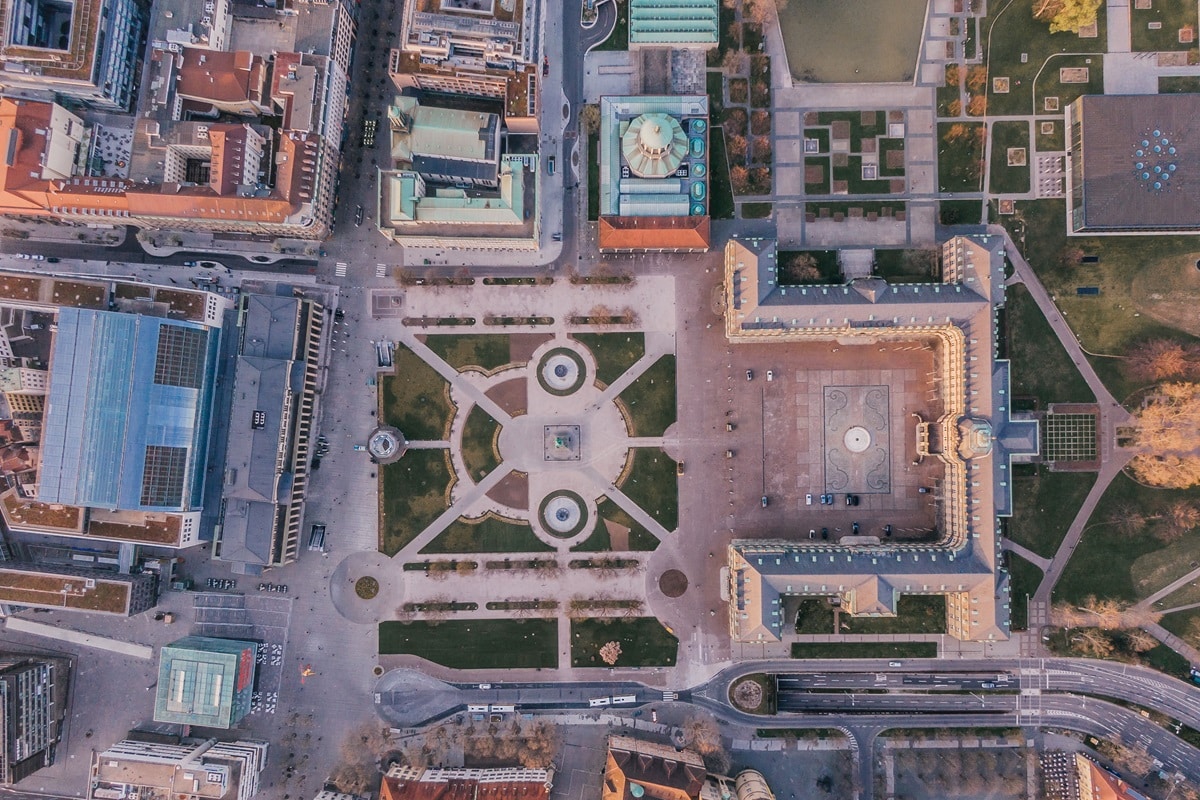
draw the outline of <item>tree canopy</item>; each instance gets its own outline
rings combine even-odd
[[[1050,33],[1065,32],[1078,33],[1080,29],[1096,23],[1102,0],[1040,0],[1033,11],[1036,19],[1049,22]]]

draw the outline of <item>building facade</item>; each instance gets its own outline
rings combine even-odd
[[[92,800],[133,800],[137,798],[172,798],[176,800],[249,800],[257,794],[268,751],[267,742],[248,740],[220,742],[213,739],[173,738],[165,742],[161,736],[137,738],[130,736],[105,750],[93,752],[87,799]]]
[[[0,656],[0,783],[11,784],[25,779],[42,767],[53,765],[55,758],[55,750],[61,736],[62,723],[66,716],[71,662],[66,657],[26,656]]]

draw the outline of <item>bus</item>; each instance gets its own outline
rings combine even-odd
[[[601,698],[589,699],[589,707],[598,707],[609,706],[611,703],[611,697],[605,697]]]
[[[622,704],[629,704],[636,703],[637,701],[636,695],[623,695],[621,696],[613,696],[611,699],[613,705]]]
[[[515,711],[515,705],[503,705],[491,704],[488,710],[493,713],[511,713]]]

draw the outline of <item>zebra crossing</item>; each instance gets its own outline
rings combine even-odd
[[[335,273],[335,277],[347,277],[348,264],[344,262],[336,262]]]
[[[376,278],[383,278],[387,277],[388,268],[386,264],[380,263],[377,264],[376,273]]]

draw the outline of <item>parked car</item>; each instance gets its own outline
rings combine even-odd
[[[846,506],[859,506],[859,496],[851,494],[846,494]]]
[[[58,263],[62,260],[61,259],[57,257],[49,257],[46,259],[48,263]]]
[[[806,505],[812,505],[813,503],[813,496],[811,493],[807,494],[806,495]]]
[[[828,540],[829,536],[828,532],[828,528],[824,527],[821,530],[821,536],[822,540]]]
[[[364,210],[362,206],[358,204],[356,211],[355,219],[355,223],[356,227],[361,226],[364,218]]]
[[[766,378],[768,382],[773,381],[774,379],[774,375],[773,370],[767,370],[766,374]]]
[[[751,369],[747,369],[746,372],[746,377],[747,381],[752,381],[753,379],[753,372]]]
[[[761,507],[764,508],[768,507],[769,503],[768,496],[764,495],[761,498]]]

